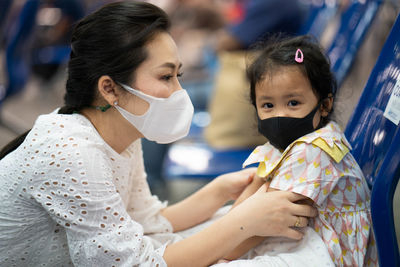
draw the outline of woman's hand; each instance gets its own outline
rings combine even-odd
[[[218,177],[213,181],[218,188],[221,195],[225,196],[227,201],[232,200],[236,200],[247,186],[252,182],[256,172],[256,168],[248,168],[243,170],[235,172],[225,174]]]
[[[307,226],[308,218],[317,216],[317,210],[309,205],[293,203],[295,202],[306,198],[307,197],[295,193],[284,191],[266,192],[268,186],[263,184],[257,192],[244,201],[239,205],[231,210],[231,216],[238,216],[237,220],[241,220],[243,223],[241,230],[248,231],[250,236],[283,236],[294,239],[302,239],[303,233],[293,228],[297,223],[298,228]]]

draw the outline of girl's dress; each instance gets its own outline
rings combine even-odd
[[[362,171],[349,151],[351,147],[337,124],[331,121],[324,127],[298,139],[282,152],[275,148],[270,143],[257,147],[245,162],[244,166],[259,162],[257,172],[258,176],[267,179],[271,179],[270,187],[281,190],[290,191],[306,196],[314,202],[319,212],[319,216],[313,220],[311,226],[321,237],[327,248],[332,259],[336,266],[374,266],[378,265],[376,246],[374,240],[370,210],[370,192]]]

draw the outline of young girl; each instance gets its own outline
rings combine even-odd
[[[334,76],[331,72],[329,62],[316,42],[306,35],[273,43],[264,48],[248,69],[248,77],[250,81],[250,97],[258,115],[258,129],[269,141],[264,145],[257,147],[243,164],[245,166],[255,163],[259,163],[257,171],[258,176],[238,200],[245,198],[266,181],[269,185],[269,191],[281,190],[290,191],[307,197],[319,211],[318,217],[311,221],[310,226],[319,234],[326,246],[332,259],[337,266],[373,266],[377,264],[377,257],[370,217],[370,193],[362,172],[350,152],[351,147],[337,124],[330,120],[336,87]],[[225,258],[230,259],[240,256],[251,247],[261,242],[261,238],[252,238],[243,243]],[[303,218],[299,217],[294,226],[298,227]]]

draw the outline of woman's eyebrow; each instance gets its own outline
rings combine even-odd
[[[169,68],[174,70],[178,67],[173,63],[171,62],[167,62],[163,64],[158,67],[159,68]],[[179,70],[182,66],[182,63],[179,63],[178,68]]]

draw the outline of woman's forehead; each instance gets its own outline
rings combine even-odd
[[[168,68],[174,65],[174,67],[179,68],[182,64],[180,61],[178,50],[176,45],[174,41],[171,36],[167,33],[158,33],[146,46],[148,56],[144,63],[152,66],[153,68],[158,67],[164,67]]]

